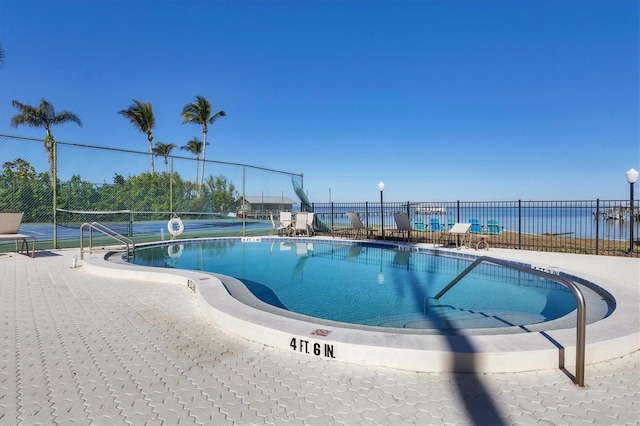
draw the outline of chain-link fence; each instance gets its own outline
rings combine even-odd
[[[302,184],[302,175],[288,172],[249,165],[198,159],[187,151],[176,148],[168,156],[156,155],[151,157],[149,153],[76,143],[58,142],[50,156],[42,140],[5,135],[0,135],[0,163],[2,167],[0,178],[0,212],[24,212],[21,232],[36,236],[40,248],[78,246],[80,224],[96,221],[106,224],[122,234],[142,240],[168,237],[167,221],[176,215],[184,220],[184,236],[251,235],[271,230],[270,215],[281,210],[300,209],[302,202],[296,193]],[[201,185],[197,178],[204,166],[205,177]],[[153,160],[155,172],[150,171]]]

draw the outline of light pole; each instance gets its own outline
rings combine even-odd
[[[633,206],[634,198],[634,185],[638,178],[639,172],[632,168],[626,172],[625,175],[627,181],[630,185],[630,202],[629,209],[630,234],[629,253],[633,252],[634,237],[633,233],[634,229],[634,204]]]
[[[385,186],[384,182],[380,181],[378,185],[378,188],[380,192],[381,208],[381,219],[382,235],[382,239],[385,240],[384,225],[384,219],[383,198],[383,193]]]

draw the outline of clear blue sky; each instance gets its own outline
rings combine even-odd
[[[332,201],[379,201],[378,182],[384,180],[386,201],[626,199],[630,191],[623,174],[631,167],[640,170],[639,1],[453,1],[169,1],[61,1],[1,0],[0,5],[0,41],[6,54],[0,74],[0,133],[42,138],[43,130],[10,127],[13,99],[35,105],[43,98],[80,116],[84,125],[66,124],[53,129],[57,140],[147,151],[147,140],[116,112],[130,106],[133,98],[152,102],[157,122],[153,140],[181,145],[201,132],[196,125],[181,125],[181,108],[199,94],[211,100],[214,111],[222,109],[229,114],[210,127],[207,159],[250,164],[304,174],[304,186],[312,202]],[[79,159],[77,173],[89,180],[110,182],[113,174],[98,176]],[[147,159],[140,167],[148,171]]]

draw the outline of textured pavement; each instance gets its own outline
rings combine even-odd
[[[187,286],[97,277],[79,268],[71,269],[71,260],[78,250],[39,251],[34,259],[11,253],[0,253],[0,310],[2,347],[0,357],[0,425],[100,424],[165,425],[186,424],[521,424],[594,424],[605,425],[640,424],[640,352],[586,367],[586,388],[577,387],[565,373],[559,370],[501,374],[420,373],[380,368],[368,368],[271,349],[233,336],[217,328]]]

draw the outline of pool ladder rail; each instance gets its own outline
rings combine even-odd
[[[80,259],[83,259],[84,253],[84,229],[88,227],[89,233],[89,252],[93,247],[93,235],[92,231],[95,230],[108,237],[110,237],[125,245],[127,257],[130,257],[135,249],[135,244],[133,240],[102,224],[98,222],[84,222],[80,228]]]
[[[479,265],[484,262],[492,263],[534,275],[552,281],[556,282],[568,288],[575,297],[577,306],[576,345],[576,370],[574,383],[583,388],[584,386],[586,339],[586,303],[583,293],[573,281],[566,278],[543,271],[535,269],[511,262],[486,256],[481,256],[457,276],[442,290],[433,299],[439,299],[463,278]]]

